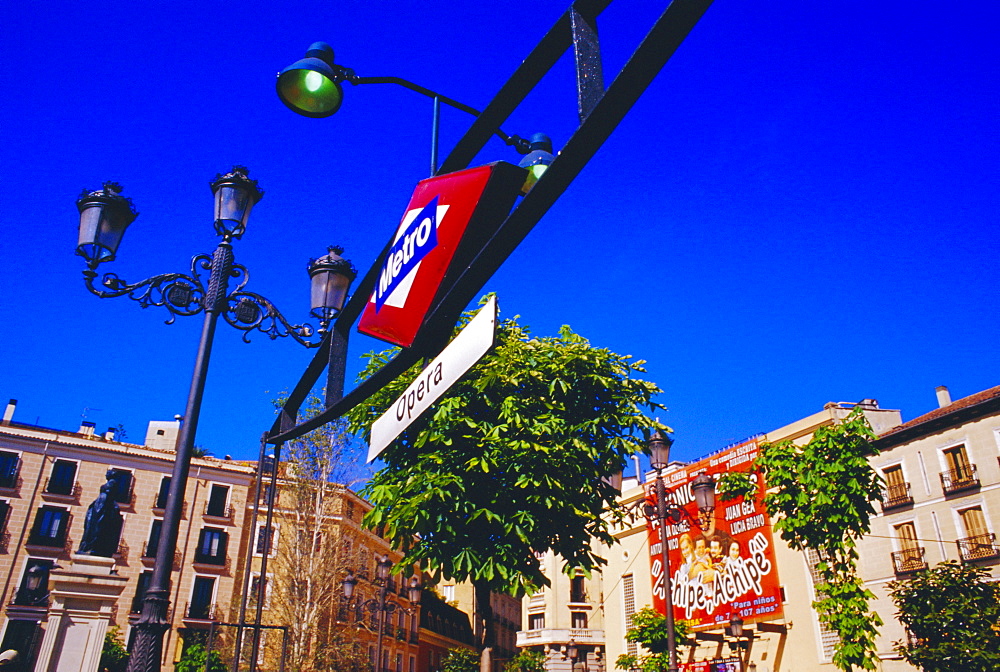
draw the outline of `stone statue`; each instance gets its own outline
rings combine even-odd
[[[109,469],[106,474],[106,483],[102,485],[98,497],[89,505],[85,519],[83,536],[77,554],[110,557],[117,551],[123,521],[116,498],[119,485],[113,471]]]

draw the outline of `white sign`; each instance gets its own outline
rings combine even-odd
[[[494,342],[497,313],[495,296],[491,298],[455,338],[418,376],[384,414],[373,423],[367,461],[371,462],[404,430],[476,363],[492,346]]]

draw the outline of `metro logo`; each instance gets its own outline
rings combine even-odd
[[[437,246],[438,208],[438,197],[436,196],[422,210],[407,212],[408,217],[411,213],[417,212],[408,225],[404,216],[404,227],[387,256],[379,280],[375,294],[376,302],[376,312],[380,311],[386,300],[404,280],[410,278],[411,271],[415,271],[421,260]]]
[[[499,162],[422,180],[416,187],[393,236],[393,242],[381,263],[368,305],[364,309],[358,325],[358,331],[403,347],[411,345],[438,297],[449,285],[449,268],[467,265],[507,216],[524,182],[526,171],[510,164]],[[458,317],[438,316],[445,321]]]

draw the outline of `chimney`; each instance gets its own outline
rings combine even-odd
[[[17,403],[17,399],[10,399],[6,408],[3,415],[2,423],[6,425],[10,423],[12,419]]]
[[[947,386],[938,386],[936,390],[937,399],[940,409],[953,403]]]
[[[95,424],[94,422],[87,421],[83,421],[78,431],[82,435],[90,437],[94,436]]]
[[[104,439],[108,441],[115,441],[115,428],[110,426],[104,435]]]

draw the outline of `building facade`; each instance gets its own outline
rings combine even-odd
[[[0,602],[5,608],[0,629],[0,650],[14,649],[21,652],[24,669],[30,669],[47,623],[49,571],[56,566],[68,568],[82,535],[86,510],[108,478],[117,480],[118,503],[124,521],[115,558],[117,574],[129,580],[112,616],[112,623],[128,638],[151,574],[174,460],[173,446],[179,422],[151,423],[148,445],[135,445],[115,440],[114,433],[96,434],[92,423],[83,423],[77,432],[59,431],[15,422],[15,401],[8,404],[0,430]],[[173,569],[171,627],[165,639],[163,664],[168,665],[179,656],[183,646],[213,621],[228,616],[229,598],[233,594],[238,552],[242,539],[247,492],[254,472],[250,466],[210,458],[194,458]],[[27,578],[30,571],[43,574],[38,590],[29,590]]]
[[[588,578],[581,570],[568,575],[564,570],[564,562],[551,551],[539,557],[542,569],[551,584],[522,599],[522,616],[525,629],[517,633],[517,646],[522,649],[545,653],[545,670],[564,672],[587,670],[601,672],[605,669],[604,594],[604,573],[594,570]],[[576,657],[571,656],[575,649]]]
[[[755,672],[831,672],[835,669],[831,661],[836,636],[822,627],[811,604],[816,598],[815,586],[818,578],[815,568],[818,559],[814,554],[792,551],[775,533],[773,540],[775,579],[779,582],[780,618],[756,617],[744,627],[743,637],[737,641],[723,626],[701,630],[694,635],[698,646],[680,648],[680,662],[692,669],[705,669],[713,661],[739,661],[745,670],[752,665]],[[603,604],[608,670],[613,670],[618,655],[642,653],[639,646],[624,640],[632,615],[644,607],[654,605],[649,536],[645,518],[640,515],[622,522],[613,532],[620,543],[605,551],[608,562],[604,572],[604,597]],[[829,403],[819,412],[759,437],[758,442],[792,441],[801,445],[806,443],[817,429],[843,419],[857,406],[861,407],[876,433],[881,434],[901,425],[900,411],[881,409],[875,400],[867,399],[857,404]],[[633,507],[642,502],[646,494],[643,482],[652,478],[653,474],[637,474],[623,482],[621,503]],[[891,620],[891,610],[880,610],[885,621]],[[726,516],[725,508],[717,506],[715,516]],[[887,663],[892,658],[880,648],[880,654]],[[685,465],[675,464],[666,470],[677,469]]]
[[[953,401],[946,387],[937,388],[938,408],[883,433],[875,444],[879,451],[870,461],[882,474],[886,484],[880,514],[872,520],[872,530],[859,547],[862,574],[868,588],[876,595],[875,607],[885,620],[877,645],[886,671],[913,670],[892,650],[894,642],[907,639],[902,625],[892,616],[895,610],[888,596],[888,584],[949,559],[985,566],[995,578],[1000,578],[1000,548],[995,537],[1000,515],[1000,386]]]

